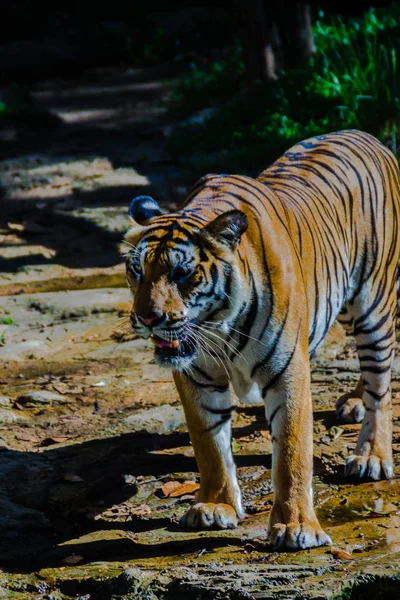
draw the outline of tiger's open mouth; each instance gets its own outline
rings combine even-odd
[[[191,358],[195,353],[196,349],[194,344],[186,338],[170,340],[166,340],[154,334],[150,338],[155,347],[155,357],[163,360],[163,362],[170,362],[175,363],[174,359],[180,359]]]

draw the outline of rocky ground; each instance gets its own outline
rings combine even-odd
[[[132,196],[143,191],[154,194],[167,207],[179,203],[192,179],[169,161],[165,148],[165,134],[170,126],[162,102],[164,88],[159,77],[172,76],[169,72],[114,70],[90,71],[78,80],[44,82],[34,88],[34,98],[61,118],[63,123],[40,130],[32,126],[21,130],[11,125],[2,129],[0,264],[0,533],[0,598],[17,599],[192,599],[395,598],[400,595],[400,487],[399,478],[400,424],[400,357],[394,365],[394,451],[397,478],[389,482],[352,484],[342,478],[344,460],[354,447],[360,425],[337,425],[333,411],[335,399],[356,384],[359,372],[352,343],[337,326],[313,362],[315,501],[319,517],[335,546],[296,553],[275,553],[265,544],[265,528],[272,500],[270,479],[271,443],[261,407],[238,407],[233,422],[233,445],[248,518],[234,531],[189,532],[179,528],[178,519],[193,501],[199,479],[182,412],[170,373],[152,364],[152,351],[147,342],[131,339],[128,320],[129,294],[125,287],[118,244],[127,225],[126,208]]]

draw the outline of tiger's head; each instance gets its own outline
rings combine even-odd
[[[186,370],[204,345],[204,330],[233,319],[243,302],[243,292],[237,250],[242,234],[246,231],[248,224],[246,214],[236,209],[209,218],[190,209],[164,215],[155,200],[147,196],[139,196],[132,201],[129,210],[131,227],[125,238],[126,273],[128,285],[133,295],[133,304],[130,318],[132,327],[138,336],[151,339],[155,347],[155,357],[158,364],[178,370]],[[210,336],[207,342],[209,349],[217,346]]]

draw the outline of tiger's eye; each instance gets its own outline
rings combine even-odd
[[[132,273],[135,277],[139,278],[141,277],[143,273],[142,268],[139,262],[131,262],[130,265]]]
[[[190,278],[190,276],[194,273],[194,269],[192,268],[187,265],[176,265],[171,271],[170,276],[172,281],[179,284]]]

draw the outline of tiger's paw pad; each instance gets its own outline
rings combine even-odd
[[[204,528],[208,529],[214,527],[221,529],[232,529],[237,527],[238,521],[237,513],[234,508],[227,504],[221,503],[216,504],[212,503],[206,503],[198,502],[190,508],[188,512],[181,518],[179,523],[182,527],[193,528]]]
[[[363,421],[366,412],[365,407],[361,398],[356,397],[352,397],[347,394],[340,398],[336,403],[336,416],[339,421],[343,423],[359,423]]]
[[[356,455],[352,455],[347,458],[345,470],[345,476],[360,479],[366,478],[374,480],[389,479],[393,478],[393,462],[391,458],[383,459],[375,455],[371,455],[367,457]]]
[[[275,550],[299,550],[326,545],[332,545],[331,538],[325,533],[318,523],[306,523],[292,522],[287,524],[277,523],[270,528],[268,534],[268,540]]]

